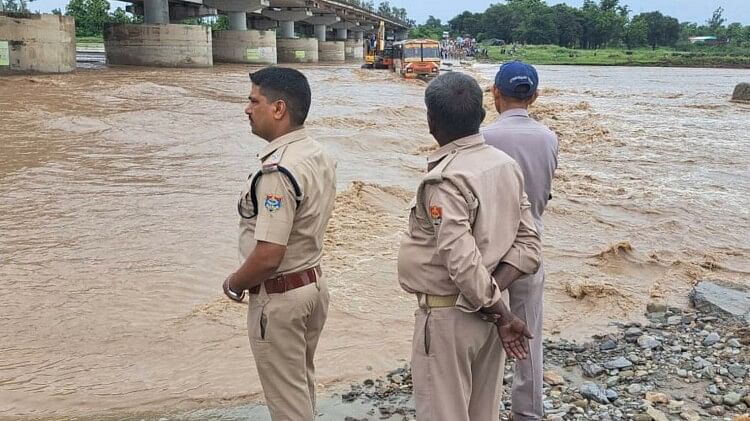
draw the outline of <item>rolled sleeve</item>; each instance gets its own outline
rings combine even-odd
[[[436,242],[438,253],[445,265],[450,277],[460,292],[456,306],[465,311],[475,312],[484,307],[489,307],[496,303],[501,297],[501,292],[491,275],[483,264],[481,253],[473,236],[469,218],[469,210],[465,199],[457,188],[450,182],[444,181],[439,184],[430,185],[425,188],[425,201],[426,211],[432,221],[435,228]]]
[[[296,209],[296,203],[294,195],[284,178],[279,172],[272,172],[263,175],[258,183],[257,189],[258,213],[254,237],[256,241],[263,241],[281,245],[287,245],[292,228]]]

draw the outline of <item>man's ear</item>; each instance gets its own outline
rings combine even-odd
[[[491,88],[491,92],[493,96],[494,100],[498,98],[500,94],[500,90],[498,89],[496,85],[493,84]]]
[[[273,105],[274,109],[274,119],[278,120],[282,120],[287,113],[288,111],[286,102],[280,99],[280,100],[275,101]]]
[[[538,98],[539,94],[539,92],[538,89],[528,101],[528,106],[532,105]]]

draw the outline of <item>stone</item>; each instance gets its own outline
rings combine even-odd
[[[732,101],[750,102],[750,83],[740,83],[735,86],[732,97]]]
[[[750,407],[750,395],[749,395],[745,397],[744,401],[747,406]]]
[[[668,404],[668,408],[670,412],[679,412],[682,408],[684,406],[684,402],[680,400],[670,400]]]
[[[624,357],[619,357],[605,363],[604,366],[607,369],[621,369],[630,367],[633,365],[631,361]]]
[[[750,414],[742,414],[744,415],[739,415],[733,418],[733,421],[750,421]]]
[[[648,407],[646,411],[647,414],[655,421],[669,421],[668,417],[661,411],[657,409],[652,407]]]
[[[618,376],[612,376],[607,379],[606,383],[608,387],[613,387],[619,384],[619,380],[620,380]]]
[[[750,291],[727,287],[711,281],[700,281],[693,289],[690,294],[690,298],[693,306],[701,312],[727,316],[746,323],[750,323]]]
[[[667,305],[665,303],[653,302],[649,302],[647,305],[647,312],[650,313],[666,313],[667,309]]]
[[[687,370],[683,369],[678,369],[677,368],[676,373],[678,376],[683,378],[688,377],[688,373]]]
[[[673,326],[680,325],[682,322],[682,317],[680,316],[671,316],[667,318],[667,325]]]
[[[610,404],[608,399],[605,391],[600,387],[596,384],[591,382],[585,382],[579,387],[579,391],[582,396],[589,400],[597,402],[603,404]]]
[[[714,332],[712,332],[707,336],[703,339],[702,344],[705,346],[712,346],[719,342],[721,338],[720,337],[718,333]]]
[[[687,421],[699,421],[701,420],[701,416],[696,411],[692,410],[688,410],[680,413],[680,418]]]
[[[636,421],[652,421],[653,419],[651,415],[647,414],[637,414],[633,416],[633,420]]]
[[[580,365],[583,372],[584,377],[595,378],[604,373],[606,371],[601,366],[595,363],[584,363]]]
[[[723,416],[725,412],[724,406],[717,405],[712,407],[708,409],[709,414],[719,417]]]
[[[600,343],[599,347],[600,351],[605,351],[612,350],[617,348],[617,344],[616,340],[608,339]]]
[[[650,391],[646,393],[645,398],[648,401],[657,404],[665,404],[669,403],[670,399],[669,396],[664,393]]]
[[[642,335],[642,330],[636,327],[631,327],[626,330],[624,334],[625,338],[630,338],[634,339]]]
[[[739,364],[732,364],[727,367],[727,372],[735,378],[740,379],[744,378],[747,372],[746,368],[743,366]]]
[[[588,401],[584,399],[580,400],[577,400],[573,402],[573,405],[578,408],[584,409],[588,407]]]
[[[543,372],[543,378],[544,382],[551,386],[555,386],[564,385],[565,381],[561,374],[555,371],[550,371]]]
[[[643,390],[643,387],[639,384],[635,383],[628,386],[627,391],[630,395],[637,396],[641,394]]]
[[[738,405],[741,401],[742,397],[739,393],[734,392],[730,392],[730,393],[724,395],[723,398],[723,403],[728,406],[734,406]]]
[[[643,335],[638,338],[637,343],[641,348],[649,350],[657,348],[661,346],[661,343],[657,339],[652,336],[648,335]]]
[[[727,340],[727,346],[728,346],[732,348],[741,348],[742,345],[741,344],[738,339],[734,338]]]
[[[619,399],[619,395],[615,390],[611,389],[607,389],[605,393],[607,398],[610,402],[613,402]]]

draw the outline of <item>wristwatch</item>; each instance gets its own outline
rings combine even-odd
[[[227,286],[227,292],[230,298],[236,301],[241,302],[244,298],[245,294],[245,290],[243,290],[239,293],[236,293],[236,292],[232,290],[230,286]]]

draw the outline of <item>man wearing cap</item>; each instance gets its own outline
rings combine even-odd
[[[537,99],[539,78],[535,68],[520,61],[514,61],[502,65],[497,74],[492,92],[496,109],[500,115],[495,123],[483,128],[482,133],[487,143],[506,153],[518,163],[524,175],[526,193],[530,204],[536,229],[541,237],[544,227],[542,215],[551,195],[552,178],[557,167],[558,139],[554,132],[528,115],[528,107]],[[500,285],[501,289],[508,289],[511,311],[527,324],[534,338],[530,340],[529,358],[516,362],[512,390],[512,414],[514,420],[541,420],[543,416],[543,346],[542,341],[544,268],[542,264],[536,273],[521,277],[507,284]]]
[[[311,103],[311,92],[306,77],[295,69],[270,67],[251,74],[252,88],[245,110],[254,134],[269,142],[258,155],[261,167],[249,178],[238,204],[240,219],[239,251],[242,265],[224,281],[223,288],[226,296],[240,303],[249,289],[248,332],[252,351],[272,421],[313,421],[315,412],[314,353],[327,316],[329,293],[319,265],[322,253],[323,236],[335,201],[335,165],[320,145],[307,135],[304,125]]]
[[[415,295],[418,303],[412,347],[412,371],[417,419],[428,421],[485,421],[498,419],[501,382],[505,356],[503,349],[516,358],[526,358],[528,332],[524,324],[511,313],[502,299],[499,284],[504,284],[522,273],[533,273],[537,270],[540,244],[523,186],[523,178],[520,168],[508,155],[485,144],[479,129],[485,115],[481,88],[470,76],[459,73],[448,73],[437,78],[426,88],[425,97],[430,132],[441,147],[428,157],[426,175],[420,184],[411,206],[408,229],[402,239],[398,257],[398,280],[404,290]]]

